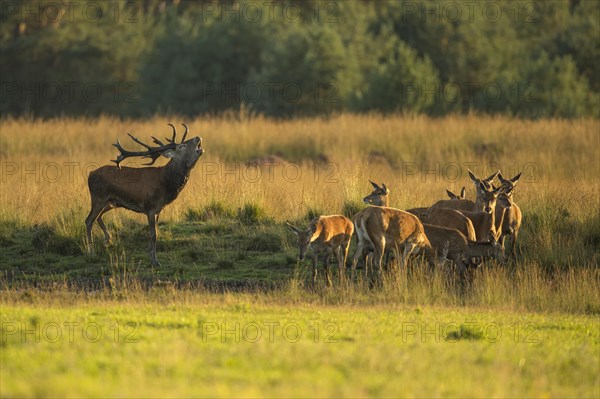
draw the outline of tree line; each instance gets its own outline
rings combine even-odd
[[[510,115],[524,118],[600,116],[600,3],[593,0],[547,1],[279,1],[83,0],[75,2],[21,0],[17,1],[0,0],[1,114],[19,116],[95,115],[108,114],[133,118],[166,113],[195,115],[243,109],[275,117],[329,114],[336,111],[426,113],[432,115],[473,112]]]

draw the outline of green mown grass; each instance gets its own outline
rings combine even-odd
[[[2,382],[0,392],[3,397],[157,396],[264,397],[448,397],[597,397],[600,393],[600,326],[598,318],[560,314],[539,314],[495,312],[454,308],[383,306],[324,306],[297,299],[295,304],[286,304],[274,296],[234,294],[216,295],[178,291],[175,297],[164,291],[154,290],[133,301],[72,297],[51,305],[43,305],[44,295],[37,298],[13,298],[1,308],[2,334],[1,340]]]

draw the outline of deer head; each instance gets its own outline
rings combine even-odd
[[[363,202],[370,205],[381,206],[388,206],[388,199],[389,191],[384,183],[380,186],[373,182],[369,180],[374,189],[372,193],[367,196],[363,198]]]
[[[304,260],[312,242],[312,239],[316,231],[315,220],[314,218],[305,230],[301,230],[287,221],[286,224],[297,236],[298,240],[299,260]]]
[[[498,178],[501,184],[502,188],[504,192],[512,192],[512,191],[516,186],[522,174],[522,172],[509,179],[504,179],[501,173],[498,173]]]
[[[450,191],[451,190],[446,189],[447,194],[450,199],[457,199],[455,200],[465,199],[466,197],[466,188],[463,186],[461,190],[460,195],[457,195]]]
[[[479,195],[478,201],[480,204],[481,211],[491,214],[494,212],[496,205],[497,198],[501,191],[501,187],[496,188],[491,184],[489,190],[482,181],[480,182],[479,189],[480,194]]]
[[[167,124],[173,129],[173,134],[171,138],[165,138],[166,143],[164,143],[152,135],[153,142],[158,146],[151,146],[144,143],[128,132],[128,136],[135,142],[146,148],[146,151],[129,151],[124,149],[118,140],[114,145],[119,151],[117,158],[113,160],[120,169],[120,163],[124,160],[131,157],[136,157],[149,158],[151,161],[143,165],[153,165],[159,157],[169,158],[180,166],[191,169],[195,164],[204,151],[202,147],[202,139],[198,137],[185,141],[188,132],[188,128],[186,124],[182,123],[185,129],[183,137],[180,143],[176,142],[176,129],[171,123]]]

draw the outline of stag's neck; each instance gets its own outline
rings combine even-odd
[[[163,178],[167,193],[167,201],[170,202],[177,198],[180,192],[185,186],[188,180],[191,169],[185,167],[174,160],[171,160],[163,169]]]

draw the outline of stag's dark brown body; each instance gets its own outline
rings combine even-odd
[[[96,220],[104,233],[107,244],[111,237],[102,219],[102,215],[112,209],[121,207],[147,215],[150,229],[150,257],[154,265],[160,265],[156,256],[156,245],[157,233],[156,224],[160,213],[164,207],[175,200],[187,182],[191,171],[202,154],[201,139],[196,137],[178,144],[175,141],[175,128],[172,139],[166,145],[154,138],[159,147],[148,146],[131,136],[134,140],[149,150],[142,152],[132,152],[124,150],[117,141],[116,147],[122,152],[116,160],[117,165],[125,158],[133,156],[139,156],[151,158],[153,163],[158,157],[163,156],[171,159],[164,167],[149,167],[139,168],[112,166],[104,166],[90,173],[88,182],[92,203],[91,210],[86,220],[86,226],[89,249],[92,250],[92,227]]]
[[[179,170],[171,164],[175,161],[171,161],[167,166],[155,168],[139,168],[108,166],[104,166],[90,173],[88,180],[89,189],[93,199],[97,199],[114,207],[122,207],[139,213],[160,212],[165,206],[174,201],[187,182],[191,170]]]

